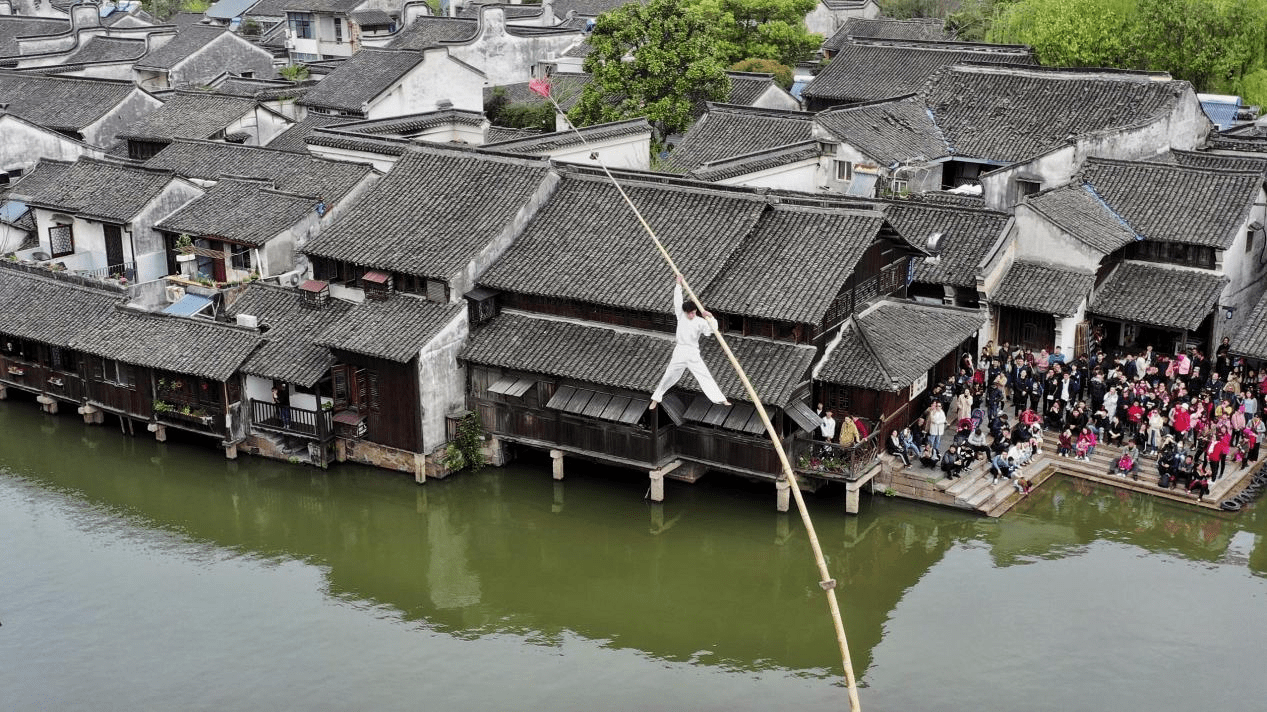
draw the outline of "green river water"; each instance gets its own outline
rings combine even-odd
[[[555,483],[542,463],[527,463],[415,485],[410,477],[342,464],[327,471],[250,457],[228,462],[211,445],[122,436],[116,424],[84,426],[73,416],[49,417],[21,399],[0,403],[0,710],[695,710],[848,709],[834,637],[800,520],[774,511],[774,489],[712,474],[694,486],[670,481],[662,508],[645,502],[646,474],[569,463],[566,481]],[[841,598],[865,711],[988,710],[1267,710],[1259,677],[1267,644],[1267,531],[1261,505],[1234,516],[1211,515],[1056,477],[1000,521],[883,497],[865,498],[860,516],[843,514],[843,491],[807,495]]]

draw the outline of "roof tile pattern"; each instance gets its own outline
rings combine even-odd
[[[1075,315],[1081,302],[1088,297],[1095,280],[1095,275],[1091,273],[1082,273],[1049,265],[1032,262],[1016,261],[1009,268],[989,299],[993,304],[1066,317]]]
[[[728,99],[729,104],[751,106],[772,87],[776,86],[773,74],[744,72],[727,72],[731,85],[731,89]]]
[[[822,48],[829,51],[837,51],[846,44],[849,38],[861,38],[905,40],[944,41],[953,39],[953,35],[945,29],[944,21],[938,18],[921,18],[899,19],[880,17],[872,18],[852,17],[847,19],[837,32],[823,43]]]
[[[235,179],[226,179],[220,181],[203,196],[183,207],[156,225],[158,229],[198,236],[223,238],[234,242],[258,247],[314,213],[315,198],[282,193],[274,190],[266,182]]]
[[[20,53],[17,38],[35,36],[59,34],[70,30],[70,24],[66,19],[29,17],[16,15],[1,15],[0,20],[0,57],[18,57]]]
[[[419,354],[422,348],[446,326],[465,311],[465,304],[440,304],[407,294],[395,294],[383,301],[369,299],[352,307],[346,317],[331,325],[317,342],[327,347],[372,357],[405,363]]]
[[[675,345],[670,334],[617,329],[506,312],[473,333],[461,357],[468,362],[577,380],[610,387],[649,392],[657,385]],[[806,378],[815,350],[811,347],[752,338],[730,337],[726,339],[763,402],[780,407],[788,403],[796,386]],[[748,400],[743,387],[713,338],[700,340],[701,356],[723,392],[733,400]],[[688,372],[677,387],[697,392],[699,388]]]
[[[37,274],[35,270],[5,263],[0,264],[0,334],[36,341],[67,348],[85,332],[97,328],[126,296],[124,292],[83,286],[68,280],[55,278],[52,274]]]
[[[1267,174],[1267,156],[1252,156],[1219,154],[1207,152],[1172,150],[1166,158],[1181,166],[1230,171],[1256,171]]]
[[[374,171],[368,165],[321,159],[308,155],[301,155],[263,148],[216,142],[178,139],[147,162],[145,167],[171,170],[182,176],[204,180],[216,180],[225,175],[271,180],[277,189],[285,192],[322,197],[329,201],[340,199]]]
[[[307,254],[377,268],[448,280],[507,227],[532,196],[540,190],[550,174],[547,161],[496,157],[471,152],[437,148],[420,148],[405,153],[390,172],[340,218],[305,248]]]
[[[711,104],[707,113],[692,126],[668,158],[664,170],[673,173],[687,173],[705,163],[805,141],[812,137],[813,113],[779,111]]]
[[[820,152],[819,143],[814,141],[805,141],[743,155],[724,158],[702,164],[691,171],[689,175],[693,178],[704,181],[716,182],[786,166],[805,161],[810,161],[816,166]]]
[[[886,300],[861,317],[857,317],[842,330],[841,341],[826,358],[816,378],[825,382],[874,390],[894,392],[908,387],[963,341],[977,332],[986,320],[979,311]]]
[[[1066,185],[1025,197],[1023,204],[1029,207],[1070,235],[1103,254],[1109,254],[1140,238],[1123,219],[1106,206],[1102,199],[1084,185]]]
[[[542,155],[554,150],[583,145],[587,142],[630,136],[650,135],[651,127],[644,118],[626,120],[582,127],[572,131],[564,131],[520,137],[497,143],[486,143],[484,148],[501,152],[534,155]]]
[[[938,261],[933,262],[923,259],[917,260],[914,278],[916,282],[962,287],[975,287],[977,267],[984,255],[1001,235],[1008,219],[1006,214],[991,211],[909,200],[883,202],[881,206],[888,221],[906,240],[921,250],[926,249],[928,237],[937,232],[943,233]]]
[[[419,50],[439,46],[446,41],[461,41],[473,38],[479,29],[479,20],[460,18],[425,16],[417,19],[401,31],[397,35],[387,46],[388,49],[399,50]]]
[[[361,112],[365,104],[382,94],[407,73],[423,62],[424,56],[422,52],[405,50],[384,50],[364,48],[345,60],[307,92],[301,102],[305,105],[349,112]]]
[[[267,148],[277,150],[303,154],[308,154],[307,139],[318,128],[344,123],[348,121],[347,117],[332,116],[312,113],[277,136],[267,144]]]
[[[138,91],[131,82],[124,82],[47,76],[31,73],[0,70],[0,100],[8,104],[6,111],[40,126],[69,131],[78,131],[94,123],[119,105],[134,91]]]
[[[94,36],[64,60],[63,64],[68,65],[103,62],[124,62],[136,60],[146,53],[146,41],[137,39],[113,38],[101,36]]]
[[[932,160],[948,155],[949,148],[936,124],[922,101],[912,95],[891,101],[864,104],[852,107],[822,111],[816,116],[815,121],[833,136],[859,150],[884,166],[917,158]]]
[[[256,108],[256,101],[252,99],[223,95],[194,92],[177,92],[159,108],[124,131],[123,135],[128,138],[160,139],[183,138],[210,139],[234,122],[242,119]]]
[[[1068,137],[1101,129],[1133,126],[1170,108],[1188,86],[1186,82],[1158,80],[1158,76],[1140,73],[969,65],[948,67],[933,75],[921,93],[956,155],[1006,163],[1023,160],[1065,143]]]
[[[23,182],[20,190],[30,204],[115,223],[127,222],[137,214],[173,180],[173,174],[165,171],[132,167],[89,158],[82,158],[63,172],[59,181],[46,181],[36,189]]]
[[[141,366],[203,377],[218,381],[226,380],[235,373],[260,342],[261,338],[258,332],[219,323],[120,308],[111,312],[99,326],[82,334],[73,345],[77,349],[99,356]]]
[[[1231,342],[1231,351],[1236,354],[1259,360],[1267,360],[1267,293],[1266,292],[1254,308],[1247,321]]]
[[[766,213],[758,224],[755,233],[730,259],[724,271],[708,287],[703,296],[707,308],[779,321],[818,324],[832,301],[846,282],[865,251],[878,238],[884,219],[879,213],[783,206],[778,206]],[[779,288],[772,279],[776,276],[786,276],[795,282],[795,287]]]
[[[1123,262],[1096,292],[1088,309],[1098,315],[1179,330],[1196,330],[1215,305],[1228,279],[1216,273],[1191,269],[1176,269],[1136,262]]]
[[[331,298],[319,309],[305,307],[302,292],[256,282],[250,285],[231,307],[231,315],[244,314],[256,316],[261,324],[269,327],[260,346],[244,363],[241,370],[246,373],[310,388],[327,373],[334,360],[328,348],[317,343],[331,324],[341,321],[351,312],[353,303]]]
[[[228,28],[214,25],[194,24],[180,29],[176,35],[160,47],[152,51],[136,63],[136,67],[166,70],[171,69],[226,33],[231,33]]]
[[[1037,64],[1028,47],[965,43],[867,40],[849,40],[844,42],[830,62],[802,92],[802,96],[810,100],[840,104],[877,100],[910,94],[921,88],[930,76],[945,66],[967,61],[995,63]]]
[[[661,313],[670,311],[669,296],[673,277],[637,221],[605,178],[567,173],[550,201],[540,210],[512,247],[481,277],[481,284],[497,289]],[[720,274],[728,257],[750,233],[765,208],[764,200],[751,194],[623,181],[627,192],[696,289],[704,289]]]

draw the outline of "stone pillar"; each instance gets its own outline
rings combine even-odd
[[[347,441],[340,439],[335,439],[335,460],[338,462],[345,462],[348,458],[347,445]]]
[[[0,384],[0,400],[7,400],[7,386],[4,384]]]
[[[664,485],[664,473],[658,470],[654,470],[649,473],[650,479],[650,498],[652,502],[663,502],[665,498]]]
[[[859,514],[860,491],[861,484],[852,482],[847,484],[846,499],[846,513],[851,514]]]
[[[650,530],[652,534],[659,534],[665,529],[664,514],[664,504],[656,503],[650,506]]]
[[[166,426],[158,424],[151,424],[149,428],[155,435],[156,441],[161,442],[165,442],[167,438],[166,433]]]
[[[238,443],[233,443],[225,446],[224,448],[226,459],[233,460],[237,459],[238,455]]]
[[[551,511],[556,514],[564,510],[564,484],[559,481],[553,482],[553,499]]]
[[[77,409],[77,412],[83,416],[83,420],[85,424],[102,424],[104,421],[104,412],[94,406],[88,405],[83,405]]]
[[[550,450],[550,455],[553,461],[552,465],[553,471],[553,480],[564,480],[564,452],[561,450]]]
[[[495,436],[490,436],[484,446],[485,454],[489,465],[499,467],[504,466],[508,461],[506,444]]]
[[[418,484],[424,484],[427,478],[426,473],[426,455],[419,453],[414,453],[414,470],[415,482]]]
[[[58,402],[56,399],[42,394],[37,397],[37,402],[44,413],[56,415],[58,411]]]
[[[776,518],[776,531],[775,544],[782,545],[787,542],[791,534],[791,529],[789,517],[785,516],[781,516]]]
[[[790,508],[790,502],[791,498],[790,491],[790,484],[785,478],[776,480],[776,509],[780,512],[788,512]]]

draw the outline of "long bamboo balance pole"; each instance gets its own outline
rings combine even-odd
[[[806,505],[781,440],[759,396],[717,325],[713,320],[713,335],[738,377],[765,427],[780,461],[783,476],[789,485],[807,534],[819,573],[821,586],[825,592],[841,655],[846,681],[851,712],[860,712],[861,708],[845,630],[835,590],[836,582],[830,575],[823,552]],[[676,277],[680,278],[686,293],[702,314],[707,313],[701,301],[651,226],[597,153],[593,151],[590,156],[600,167],[628,206]],[[533,90],[546,97],[560,115],[566,115],[549,91],[550,87],[533,81]],[[565,118],[568,126],[587,148],[592,148],[585,138],[570,121]]]

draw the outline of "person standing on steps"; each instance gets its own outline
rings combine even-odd
[[[700,337],[712,335],[717,324],[710,313],[704,312],[702,316],[698,315],[695,305],[691,302],[684,300],[682,287],[683,279],[679,273],[673,292],[673,308],[677,317],[676,342],[670,362],[665,373],[651,397],[650,409],[655,409],[669,388],[678,382],[685,371],[689,370],[705,394],[713,403],[727,406],[731,405],[716,383],[707,367],[701,359],[698,344]]]

